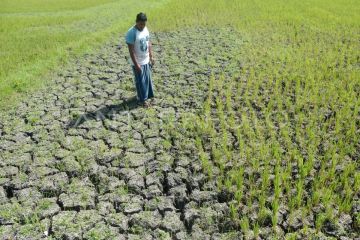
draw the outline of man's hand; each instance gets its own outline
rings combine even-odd
[[[152,67],[155,63],[155,61],[152,57],[150,60]]]
[[[139,74],[140,74],[142,70],[140,65],[138,64],[136,64],[135,67],[136,72]]]

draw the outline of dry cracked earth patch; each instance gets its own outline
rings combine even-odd
[[[205,184],[206,177],[202,172],[191,141],[176,141],[169,136],[168,128],[184,114],[195,113],[202,107],[211,70],[208,65],[209,60],[215,62],[225,68],[232,50],[241,44],[229,34],[231,30],[196,30],[154,34],[152,39],[154,52],[157,60],[153,74],[156,95],[151,108],[145,109],[136,105],[132,71],[125,58],[128,54],[125,44],[107,44],[97,53],[88,55],[73,61],[69,68],[58,74],[52,86],[43,91],[32,94],[14,110],[2,115],[0,125],[0,225],[1,239],[194,239],[220,239],[228,236],[228,206],[216,189]],[[239,232],[231,235],[236,239],[241,237]]]

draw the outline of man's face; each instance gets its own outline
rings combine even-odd
[[[140,21],[136,22],[136,26],[141,32],[143,30],[146,25],[146,22],[144,21]]]

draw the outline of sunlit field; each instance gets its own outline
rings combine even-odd
[[[70,58],[95,48],[112,36],[117,37],[126,30],[134,21],[134,17],[139,10],[139,3],[143,12],[161,5],[166,1],[140,1],[136,3],[122,0],[118,1],[111,0],[71,1],[67,0],[57,1],[36,0],[32,1],[20,0],[13,1],[7,0],[1,0],[0,6],[0,105],[4,108],[12,106],[18,97],[25,95],[26,91],[36,89],[51,81],[48,76],[44,78],[45,74],[51,74],[53,70],[65,65]]]
[[[46,150],[32,153],[32,160],[51,169],[63,183],[59,186],[37,179],[33,186],[41,198],[49,197],[57,210],[48,234],[55,239],[70,238],[81,232],[86,239],[104,239],[99,229],[82,231],[80,216],[88,218],[86,211],[102,212],[106,206],[115,215],[125,211],[131,227],[124,229],[106,218],[101,227],[110,229],[106,236],[139,235],[151,232],[153,239],[209,239],[269,239],[354,239],[359,237],[360,225],[360,2],[356,0],[252,1],[247,0],[115,1],[0,1],[0,106],[15,107],[17,97],[26,98],[27,91],[39,90],[45,83],[55,89],[48,98],[38,95],[39,109],[36,101],[20,105],[25,110],[18,123],[10,115],[0,127],[0,137],[4,137],[2,159],[9,159],[15,153],[35,149],[42,144]],[[122,116],[118,99],[129,99],[135,91],[132,80],[133,75],[123,56],[128,54],[123,37],[139,10],[147,13],[156,64],[154,68],[156,99],[153,108],[131,110]],[[40,203],[31,203],[34,213],[24,220],[22,213],[27,206],[14,198],[22,180],[13,180],[30,174],[34,170],[19,158],[19,162],[2,164],[15,173],[1,173],[0,184],[6,190],[5,205],[0,200],[0,218],[11,227],[0,226],[0,233],[9,233],[19,225],[29,235],[26,227],[37,233],[47,230],[48,214],[44,218]],[[17,130],[31,133],[31,142],[18,148],[10,145],[23,135],[4,138]],[[63,126],[67,119],[78,121],[79,117],[88,117],[85,122],[69,130]],[[95,119],[96,109],[116,113],[114,118]],[[130,196],[136,204],[122,208],[123,200]],[[49,77],[51,72],[60,73],[56,83]],[[78,63],[61,75],[62,69],[70,63]],[[81,200],[77,206],[69,196],[74,196]],[[38,156],[49,149],[50,155],[42,158]],[[74,223],[73,232],[63,231]],[[79,197],[77,189],[83,189],[83,198]],[[88,51],[94,54],[82,58]],[[47,111],[48,103],[54,110]]]

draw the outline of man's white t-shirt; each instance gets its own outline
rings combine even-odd
[[[134,46],[135,56],[136,60],[139,65],[144,65],[149,63],[149,41],[150,37],[149,32],[146,25],[142,31],[140,31],[134,26],[128,30],[128,31],[126,35],[126,43],[129,44],[133,44]],[[134,64],[130,57],[130,61],[133,66]]]

